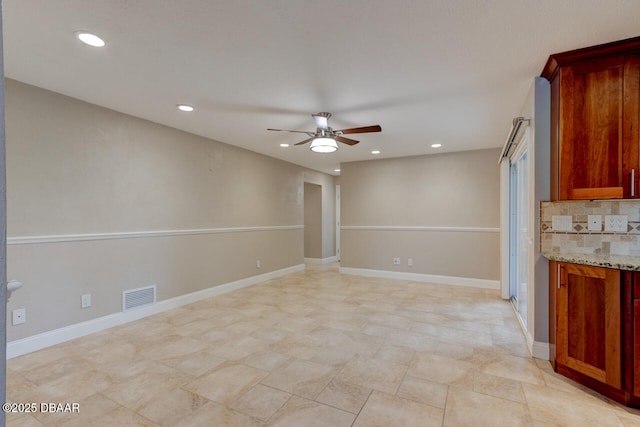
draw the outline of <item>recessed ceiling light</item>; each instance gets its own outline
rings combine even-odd
[[[190,112],[194,111],[194,107],[186,104],[178,104],[177,107],[180,110],[186,112]]]
[[[281,142],[280,147],[286,148],[290,146],[290,145],[286,143],[282,143]]]
[[[101,47],[105,46],[104,40],[92,33],[85,31],[78,31],[74,33],[77,38],[84,43],[90,46],[95,47]]]
[[[337,168],[338,169],[334,169],[334,172],[341,172],[341,169]]]
[[[374,150],[370,152],[372,153],[370,154],[372,154],[376,155],[381,153],[380,150]]]
[[[435,148],[439,148],[443,145],[439,143],[435,143],[430,145],[432,146],[430,147]]]

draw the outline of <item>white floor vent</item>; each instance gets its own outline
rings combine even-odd
[[[156,285],[151,285],[151,286],[129,290],[123,292],[122,298],[123,308],[123,312],[133,309],[152,304],[156,303]]]

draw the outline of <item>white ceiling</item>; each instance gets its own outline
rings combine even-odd
[[[640,0],[631,0],[149,0],[2,0],[3,10],[5,73],[8,77],[106,107],[331,174],[343,162],[372,159],[371,150],[381,149],[380,157],[395,157],[502,146],[513,117],[517,115],[535,76],[539,74],[549,54],[640,35]],[[331,126],[335,129],[380,124],[383,133],[348,135],[362,142],[352,147],[341,144],[336,154],[316,154],[308,146],[279,148],[280,142],[295,143],[307,137],[303,134],[267,132],[268,127],[314,131],[315,126],[310,113],[332,111]],[[98,49],[85,46],[72,36],[76,30],[90,30],[106,40],[106,48]],[[191,114],[176,111],[177,103],[193,104],[197,110]],[[438,150],[429,147],[437,141],[444,145]]]

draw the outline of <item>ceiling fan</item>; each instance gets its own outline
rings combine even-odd
[[[332,115],[327,112],[321,112],[316,114],[311,114],[314,120],[317,128],[315,132],[269,128],[268,131],[280,131],[307,134],[310,138],[297,143],[294,145],[301,145],[313,141],[310,147],[313,152],[328,153],[336,151],[338,147],[336,141],[352,146],[360,142],[359,141],[341,136],[347,134],[381,132],[381,127],[377,125],[368,126],[338,130],[334,130],[328,126],[328,120]]]

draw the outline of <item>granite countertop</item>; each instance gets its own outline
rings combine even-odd
[[[595,254],[579,254],[553,253],[543,252],[542,255],[549,260],[601,267],[632,271],[640,271],[640,257],[636,256],[609,255]]]

